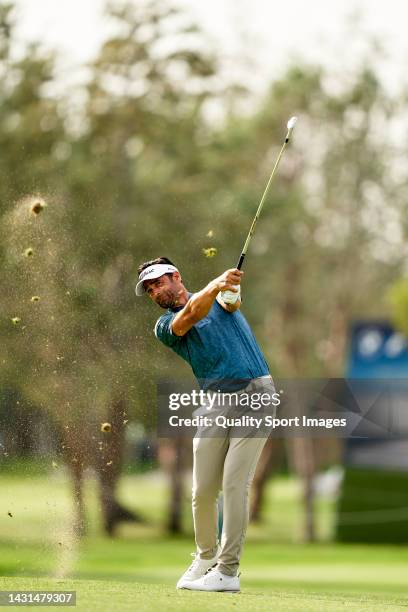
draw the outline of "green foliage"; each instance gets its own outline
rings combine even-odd
[[[393,321],[396,327],[405,334],[408,335],[408,281],[405,279],[401,279],[393,285],[389,292],[389,299],[391,303]]]

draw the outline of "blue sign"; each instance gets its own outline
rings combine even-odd
[[[408,378],[408,338],[403,334],[395,330],[390,323],[385,321],[374,322],[364,321],[354,323],[351,330],[351,343],[346,371],[346,378],[375,378],[379,379],[400,378]]]

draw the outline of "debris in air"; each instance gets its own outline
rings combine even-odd
[[[204,248],[203,251],[205,257],[209,258],[213,258],[217,253],[217,248],[213,247],[209,247],[211,248]]]
[[[43,201],[36,201],[31,207],[31,212],[36,215],[40,214],[46,206],[46,203]]]
[[[214,232],[211,228],[211,231],[210,229],[206,235],[209,238],[213,238],[214,234]]]

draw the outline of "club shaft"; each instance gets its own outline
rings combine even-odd
[[[254,218],[248,234],[243,248],[237,265],[237,269],[241,270],[249,245],[250,241],[255,230],[256,225],[260,215],[267,195],[275,174],[278,167],[283,154],[288,143],[290,138],[291,130],[289,130],[279,153],[265,189],[258,207],[256,214]]]

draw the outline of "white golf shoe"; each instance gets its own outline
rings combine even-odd
[[[222,573],[217,569],[213,568],[208,571],[203,577],[189,583],[184,588],[191,590],[225,592],[240,592],[240,583],[239,576],[229,576]]]
[[[190,588],[188,585],[200,578],[204,576],[208,570],[214,566],[217,562],[219,554],[219,549],[216,555],[211,559],[201,559],[198,553],[191,553],[194,558],[193,562],[179,580],[176,586],[177,589]]]

